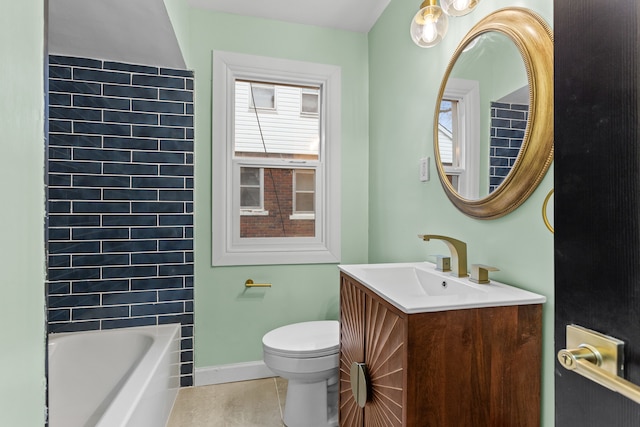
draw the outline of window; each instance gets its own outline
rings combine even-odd
[[[440,105],[438,124],[438,146],[440,154],[440,159],[446,173],[446,177],[457,192],[460,192],[460,177],[465,173],[464,166],[465,162],[461,159],[461,155],[464,151],[464,141],[461,137],[461,133],[464,134],[459,127],[459,112],[460,102],[457,100],[443,98]]]
[[[300,109],[302,114],[316,115],[319,114],[319,94],[318,90],[302,89],[301,96],[301,105]]]
[[[339,172],[340,132],[340,69],[334,66],[243,55],[225,52],[214,52],[213,123],[213,265],[278,264],[339,262],[340,250]]]
[[[238,81],[236,84],[236,88],[250,86],[249,98],[249,105],[250,109],[254,108],[259,109],[272,110],[276,109],[275,87],[272,85],[268,85],[264,84]]]
[[[479,150],[480,143],[478,135],[480,134],[479,101],[479,86],[477,81],[449,78],[440,105],[438,124],[438,149],[440,153],[440,159],[447,177],[453,188],[464,198],[475,199],[479,198],[479,182],[478,178],[480,157]]]
[[[314,218],[315,212],[315,171],[311,170],[297,169],[299,170],[294,170],[293,211],[292,219],[310,219]]]
[[[459,141],[460,143],[458,124],[458,101],[449,99],[442,99],[440,106],[438,125],[438,141],[441,161],[444,166],[460,166],[460,161],[459,156],[460,152]]]
[[[259,168],[244,167],[240,169],[240,203],[241,213],[249,214],[256,211],[263,211],[263,169]]]

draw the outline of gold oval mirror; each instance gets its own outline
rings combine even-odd
[[[457,208],[469,216],[480,219],[495,219],[507,214],[522,204],[536,188],[548,169],[553,159],[553,38],[551,29],[540,16],[525,8],[506,8],[492,13],[476,24],[464,38],[454,53],[445,73],[438,96],[434,121],[434,151],[439,178],[448,197]]]

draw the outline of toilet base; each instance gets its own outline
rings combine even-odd
[[[338,421],[337,407],[338,403],[338,382],[333,378],[328,381],[315,382],[311,383],[294,380],[289,380],[288,384],[283,421],[287,427],[338,427]]]

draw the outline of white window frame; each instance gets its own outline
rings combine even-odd
[[[457,143],[460,150],[458,158],[460,164],[456,165],[443,167],[446,174],[458,176],[458,193],[467,199],[478,199],[479,191],[480,147],[480,101],[479,82],[475,80],[470,80],[454,78],[449,78],[442,98],[457,101],[457,110],[458,114],[457,119],[458,126],[457,131],[458,138]]]
[[[212,266],[239,265],[331,263],[340,263],[340,166],[341,114],[341,69],[337,66],[218,51],[213,51],[212,201]],[[234,191],[233,182],[239,182],[239,166],[253,166],[250,158],[232,160],[233,146],[234,82],[238,79],[271,81],[320,87],[322,103],[324,126],[320,142],[320,154],[316,171],[316,237],[262,238],[239,238],[240,217],[238,191]],[[299,160],[292,160],[290,168],[296,168],[302,166]],[[263,163],[268,164],[268,159],[262,159]]]

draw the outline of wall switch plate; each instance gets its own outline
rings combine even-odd
[[[429,178],[430,166],[430,159],[429,157],[425,157],[420,159],[419,166],[419,174],[420,180],[421,182],[425,182],[429,181],[430,177]]]

